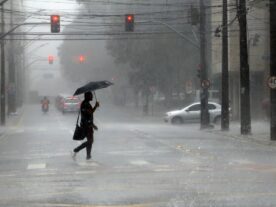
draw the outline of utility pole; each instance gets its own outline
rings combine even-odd
[[[1,125],[5,125],[6,121],[6,96],[5,75],[6,77],[5,68],[5,42],[4,40],[0,38],[1,50],[1,87],[0,92],[1,100],[0,105],[1,103],[0,110],[0,123]],[[4,3],[5,3],[9,0],[2,0],[4,1],[0,2],[1,10],[1,37],[4,33],[5,35],[5,30],[4,11]]]
[[[200,127],[201,129],[208,128],[210,124],[210,120],[208,106],[208,88],[210,84],[205,83],[209,83],[208,76],[207,64],[206,59],[206,28],[205,30],[206,24],[206,18],[205,11],[204,0],[200,0],[200,57],[201,65],[200,63],[201,71],[201,84],[202,90],[200,100],[201,98],[201,123]]]
[[[270,48],[270,76],[272,77],[276,76],[276,15],[275,10],[276,12],[276,7],[275,0],[270,0]],[[276,140],[276,89],[271,89],[270,92],[270,99],[271,103],[270,108],[271,114],[270,125],[271,135],[271,140]]]
[[[228,11],[227,13],[228,5],[227,0],[223,0],[223,14],[222,37],[222,74],[221,89],[222,101],[221,120],[221,130],[229,130],[229,83],[228,64]]]
[[[1,42],[1,105],[0,110],[1,114],[1,125],[5,125],[6,119],[5,121],[6,107],[6,98],[5,81],[5,74],[6,76],[5,69],[5,48],[4,44],[5,44],[3,39],[0,40]],[[4,7],[5,6],[1,5],[1,33],[4,34],[5,32],[5,28],[4,23],[5,25],[4,18]]]
[[[248,58],[247,37],[247,17],[246,0],[239,0],[238,11],[238,15],[240,30],[240,95],[241,101],[240,99],[241,117],[241,133],[242,135],[246,135],[251,134],[251,126],[250,93],[250,80],[249,67]]]
[[[10,114],[16,112],[16,77],[14,55],[15,55],[14,46],[14,42],[15,41],[11,40],[10,44],[9,53],[9,75],[8,94],[8,114]],[[11,22],[11,28],[13,28],[13,1],[11,1],[11,12],[10,16]],[[12,39],[12,37],[10,38]]]

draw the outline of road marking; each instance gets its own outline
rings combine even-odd
[[[137,165],[141,166],[145,165],[149,165],[150,163],[144,160],[134,160],[129,162],[133,165]]]
[[[19,129],[15,129],[14,133],[19,134],[20,133],[24,133],[25,131],[25,129],[21,128]]]
[[[17,175],[15,174],[0,174],[0,177],[15,177]]]
[[[177,170],[170,168],[172,169],[160,168],[158,169],[154,169],[155,172],[172,172]]]
[[[46,163],[42,163],[38,164],[28,164],[27,169],[30,170],[41,169],[45,169],[46,167]]]
[[[40,173],[36,173],[32,175],[34,176],[45,176],[56,175],[59,173],[55,172],[44,172]]]
[[[146,207],[157,206],[161,204],[162,203],[153,203],[137,204],[129,204],[113,205],[93,205],[87,204],[89,205],[83,204],[68,204],[52,203],[39,203],[38,206],[53,207]]]
[[[45,127],[40,127],[36,130],[39,132],[42,132],[47,131],[47,128]]]
[[[96,167],[100,165],[99,164],[93,161],[88,161],[86,162],[78,162],[77,164],[80,166],[92,166]]]
[[[93,174],[97,172],[95,171],[77,171],[74,173],[78,175],[79,173],[80,175],[85,174]]]

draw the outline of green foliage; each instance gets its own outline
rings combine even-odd
[[[152,86],[157,87],[159,91],[167,94],[180,88],[180,90],[184,91],[185,80],[193,79],[199,59],[199,50],[192,45],[176,35],[170,35],[161,36],[155,39],[129,39],[122,41],[114,41],[110,40],[107,45],[107,48],[118,64],[128,64],[131,66],[128,71],[129,83],[135,90],[140,90],[145,91]]]

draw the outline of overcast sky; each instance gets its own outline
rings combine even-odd
[[[58,49],[57,49],[63,41],[33,41],[26,49],[27,57],[28,59],[26,65],[28,65],[30,80],[29,87],[30,85],[30,90],[38,90],[40,95],[44,96],[45,95],[55,96],[57,92],[58,93],[66,89],[66,84],[63,80],[59,71],[60,66],[59,63],[59,58],[57,57]],[[34,15],[30,17],[25,21],[30,22],[49,22],[50,16],[52,14],[57,14],[61,16],[61,24],[63,25],[67,23],[63,21],[63,16],[68,15],[68,13],[77,13],[80,5],[71,0],[53,1],[48,1],[40,0],[36,1],[28,0],[24,0],[24,8],[28,12],[38,12],[43,15]],[[29,31],[33,32],[50,32],[50,25],[45,25],[43,26],[37,26]],[[50,65],[47,60],[49,55],[53,55],[55,57],[53,65]],[[45,74],[52,74],[54,78],[45,78]],[[49,17],[44,15],[43,14],[49,14]],[[64,26],[60,28],[63,30]]]

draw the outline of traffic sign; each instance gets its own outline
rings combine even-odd
[[[268,78],[267,83],[269,88],[272,89],[276,89],[276,76],[272,76]]]
[[[204,89],[208,89],[209,88],[211,83],[210,82],[209,80],[202,80],[201,85],[202,88]]]

